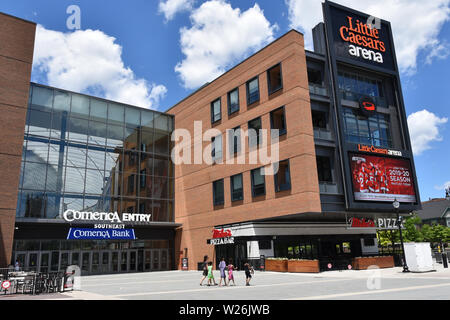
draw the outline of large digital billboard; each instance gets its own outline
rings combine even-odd
[[[405,159],[399,158],[370,155],[355,153],[349,153],[352,176],[353,192],[355,201],[374,201],[393,202],[396,198],[399,202],[416,203],[416,197],[410,161]]]

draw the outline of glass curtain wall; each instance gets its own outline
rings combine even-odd
[[[18,203],[16,215],[19,218],[34,218],[57,219],[67,208],[81,211],[151,213],[154,221],[173,221],[174,193],[173,187],[174,171],[170,156],[171,144],[170,135],[173,130],[173,120],[171,116],[146,109],[142,109],[87,96],[32,84],[25,129]]]

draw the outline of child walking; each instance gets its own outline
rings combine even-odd
[[[233,281],[233,285],[235,286],[234,276],[233,273],[234,267],[232,263],[232,260],[230,260],[228,267],[228,284],[231,285],[231,281]]]
[[[213,282],[215,286],[216,285],[218,284],[215,281],[213,274],[212,268],[213,268],[211,260],[209,263],[208,261],[208,286],[210,286]]]

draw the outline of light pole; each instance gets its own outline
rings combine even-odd
[[[410,272],[407,265],[406,261],[406,257],[404,247],[402,232],[401,227],[402,222],[402,218],[399,214],[399,209],[400,205],[399,200],[398,202],[396,198],[392,204],[397,214],[397,223],[399,231],[400,238],[402,250],[403,264],[403,272]]]

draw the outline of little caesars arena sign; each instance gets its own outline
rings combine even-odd
[[[68,222],[82,221],[103,222],[115,223],[120,224],[134,222],[141,222],[139,223],[151,222],[151,214],[127,213],[123,213],[121,218],[117,212],[110,213],[100,212],[82,212],[74,210],[66,210],[63,214],[63,219]]]

